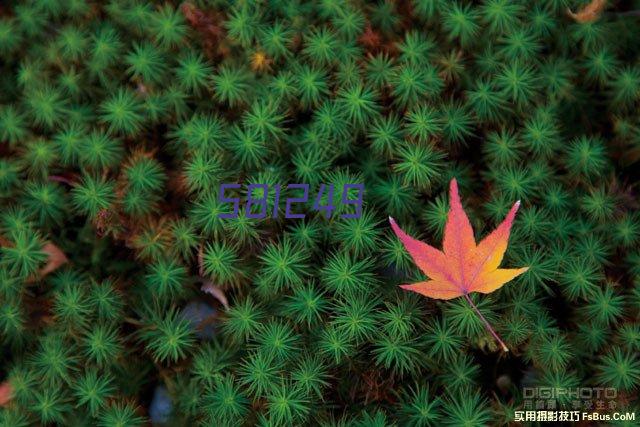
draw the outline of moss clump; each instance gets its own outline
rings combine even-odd
[[[506,425],[524,405],[522,387],[616,387],[620,396],[632,396],[640,386],[640,215],[637,201],[640,81],[637,16],[612,6],[592,22],[575,22],[564,10],[578,10],[586,1],[341,1],[148,1],[28,0],[3,2],[0,11],[0,303],[1,384],[12,391],[0,410],[0,425],[145,425],[149,419],[171,425]],[[474,295],[474,301],[512,349],[503,356],[465,300],[431,301],[403,291],[396,285],[418,280],[416,269],[386,223],[391,214],[412,234],[434,243],[441,239],[447,211],[446,185],[453,176],[459,181],[475,230],[490,231],[517,199],[523,200],[507,253],[508,264],[531,267],[528,272],[491,295]],[[252,186],[253,208],[244,211],[248,184],[284,185],[294,183],[310,184],[309,200],[326,210],[296,205],[306,219],[286,219],[284,203]],[[364,184],[366,190],[360,218],[340,218],[351,211],[341,204],[343,184]],[[234,209],[218,197],[221,183],[240,183],[224,195],[241,200],[238,219],[220,218]],[[314,200],[322,184],[334,184],[337,191]],[[269,213],[265,219],[251,218],[262,209]],[[332,200],[337,210],[326,218]]]

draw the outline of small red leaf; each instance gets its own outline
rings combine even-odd
[[[13,390],[11,384],[7,381],[6,381],[0,384],[0,407],[4,407],[5,406],[10,402],[12,398]]]

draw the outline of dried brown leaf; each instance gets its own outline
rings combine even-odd
[[[607,0],[593,0],[577,12],[573,13],[571,10],[567,9],[567,14],[577,22],[580,23],[588,23],[595,22],[601,15],[607,4]]]
[[[42,251],[48,255],[48,259],[46,265],[39,270],[36,274],[27,279],[27,283],[31,283],[41,279],[56,270],[63,265],[68,262],[68,259],[64,253],[54,244],[50,242],[48,242],[42,247]]]
[[[43,277],[54,271],[69,261],[66,256],[54,243],[49,242],[44,245],[42,249],[48,256],[48,261],[46,265],[39,271],[39,275]]]
[[[229,309],[229,305],[228,300],[223,290],[217,286],[213,284],[210,280],[204,280],[203,284],[201,288],[202,291],[211,295],[219,301],[224,307],[227,311]]]

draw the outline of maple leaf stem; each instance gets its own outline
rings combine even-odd
[[[501,339],[497,333],[489,323],[471,299],[468,294],[469,293],[464,293],[464,296],[471,306],[475,311],[483,322],[486,328],[499,343],[505,353],[509,351],[506,345]]]

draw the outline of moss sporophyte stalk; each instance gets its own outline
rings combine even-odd
[[[0,9],[0,426],[376,426],[498,426],[576,421],[596,425],[636,425],[640,381],[640,207],[638,199],[640,148],[639,1],[574,0],[244,1],[208,0],[5,0]],[[554,391],[616,390],[601,398]]]

